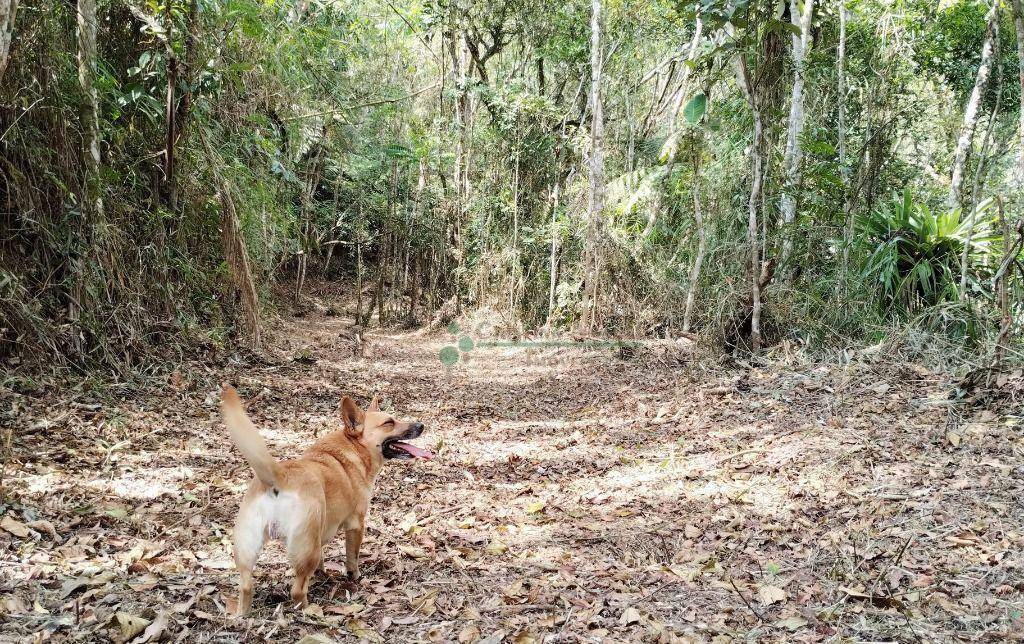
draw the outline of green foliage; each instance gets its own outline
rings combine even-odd
[[[701,93],[694,96],[686,105],[683,110],[683,114],[685,118],[689,123],[694,124],[698,122],[705,114],[707,107],[707,98],[705,94]]]
[[[953,89],[959,102],[965,102],[973,87],[980,62],[982,46],[986,30],[986,16],[990,3],[961,1],[953,3],[935,12],[934,16],[922,20],[923,38],[913,57],[924,71],[938,75]],[[1002,109],[1013,111],[1019,109],[1020,84],[1012,82],[1018,72],[1015,26],[1009,5],[1001,11],[999,25],[1001,45],[998,50],[999,56],[994,65],[1001,68],[1003,79]],[[997,90],[995,80],[997,74],[994,72],[984,97],[985,109],[992,110],[996,102]]]
[[[878,304],[887,310],[907,312],[957,299],[961,256],[965,242],[969,244],[968,253],[975,260],[983,259],[991,245],[991,199],[984,201],[967,216],[962,218],[960,210],[933,210],[925,204],[913,201],[909,187],[900,198],[862,215],[857,220],[857,241],[865,248],[867,257],[862,274],[878,288]],[[981,283],[974,281],[975,288],[979,288]]]
[[[300,265],[316,276],[381,288],[383,321],[421,322],[474,308],[489,308],[513,331],[572,329],[582,309],[591,147],[589,2],[525,2],[269,3],[252,0],[101,3],[98,75],[105,222],[91,226],[84,205],[74,4],[43,0],[36,10],[19,12],[18,41],[0,91],[1,197],[0,308],[5,320],[0,354],[38,346],[87,366],[168,347],[168,338],[231,338],[231,290],[220,242],[220,186],[229,185],[264,305],[274,307],[275,282],[293,282]],[[741,54],[752,70],[768,127],[762,144],[768,169],[757,241],[768,257],[777,255],[784,233],[794,232],[793,274],[779,277],[764,291],[767,330],[816,344],[872,338],[883,323],[927,324],[980,336],[985,316],[966,326],[966,312],[985,307],[992,258],[990,213],[985,206],[967,216],[926,207],[941,199],[962,103],[974,80],[984,31],[985,2],[957,2],[849,0],[844,96],[837,95],[837,5],[819,2],[807,72],[802,178],[797,186],[784,185],[783,159],[791,73],[789,47],[794,28],[784,3],[761,0],[605,2],[604,167],[600,290],[604,332],[670,335],[680,329],[687,294],[695,293],[692,329],[720,328],[746,295],[749,265],[747,227],[753,117],[735,82],[734,61]],[[1016,55],[1008,10],[1001,23],[1004,94],[990,159],[979,178],[982,197],[1007,190],[1016,105]],[[167,84],[174,69],[178,124],[174,204],[164,174]],[[970,304],[957,304],[960,251],[972,222]],[[798,196],[797,220],[789,232],[778,226],[777,199],[784,189]],[[699,239],[694,198],[702,206],[706,254],[701,274],[690,284]],[[681,61],[699,12],[704,30],[696,61]],[[849,267],[842,266],[847,214],[859,215]],[[917,196],[878,206],[878,197],[907,186]],[[845,108],[845,168],[839,156],[838,105]],[[71,301],[83,293],[88,300],[73,320]]]

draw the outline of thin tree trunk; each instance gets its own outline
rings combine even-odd
[[[376,288],[374,298],[377,307],[378,321],[378,326],[383,328],[385,323],[384,290],[384,282],[388,257],[390,246],[388,242],[389,234],[386,233],[382,235],[383,242],[379,252],[377,278]],[[372,304],[371,309],[368,313],[372,315]]]
[[[890,124],[885,108],[888,104],[892,73],[891,64],[886,64],[893,56],[893,50],[889,48],[891,23],[887,21],[882,24],[881,32],[878,36],[879,43],[872,57],[878,60],[878,73],[873,75],[873,86],[863,109],[864,117],[866,123],[863,136],[865,143],[862,147],[862,154],[859,158],[850,198],[855,203],[862,188],[864,192],[865,209],[869,211],[873,209],[880,168],[884,161],[883,152],[887,146],[883,144],[888,135],[887,130]]]
[[[418,163],[417,184],[414,192],[407,250],[407,254],[411,256],[411,279],[406,281],[411,283],[411,295],[409,312],[408,316],[411,322],[415,321],[415,311],[419,296],[419,284],[420,274],[425,273],[426,269],[423,265],[422,252],[417,251],[414,255],[412,251],[413,239],[413,233],[416,229],[422,216],[423,206],[423,197],[426,185],[426,162],[421,158]]]
[[[300,249],[297,254],[297,265],[295,290],[293,295],[294,303],[299,304],[307,270],[307,255],[304,251]],[[300,237],[304,236],[305,232],[300,232]]]
[[[754,354],[759,353],[761,342],[760,317],[761,313],[760,281],[761,271],[761,259],[758,228],[758,209],[762,199],[763,162],[762,155],[763,124],[760,106],[744,55],[741,51],[736,58],[738,82],[752,110],[754,127],[753,141],[751,147],[752,169],[752,185],[748,205],[748,242],[750,249],[751,323],[751,349]]]
[[[413,255],[411,261],[410,302],[408,312],[408,319],[411,324],[415,322],[415,315],[418,297],[418,277],[419,263],[417,255]]]
[[[465,37],[458,39],[457,46],[457,71],[459,79],[460,91],[457,104],[459,115],[459,147],[461,154],[460,175],[456,177],[460,194],[460,205],[464,215],[468,213],[471,194],[470,170],[471,162],[471,147],[470,143],[472,112],[472,97],[469,91],[471,72],[470,55]]]
[[[356,287],[356,305],[355,320],[357,325],[362,325],[363,266],[362,255],[361,230],[356,230],[356,258],[357,264]]]
[[[336,220],[330,231],[330,238],[328,242],[327,256],[324,263],[324,267],[322,273],[323,279],[327,279],[332,258],[335,251],[337,230],[341,222],[341,218],[339,215],[338,209],[340,190],[340,185],[343,174],[339,171],[337,174],[333,187],[333,201],[331,213]]]
[[[1009,293],[1009,282],[1014,273],[1011,261],[1014,247],[1011,243],[1009,226],[1005,215],[1003,203],[1001,196],[997,198],[998,216],[1003,238],[1004,254],[1004,264],[1000,268],[996,280],[996,293],[1001,315],[1001,322],[1000,329],[996,342],[993,368],[998,369],[1004,357],[1009,345],[1009,339],[1012,322]]]
[[[849,259],[854,230],[854,224],[852,200],[851,174],[847,164],[846,141],[846,105],[847,93],[845,64],[846,60],[846,27],[847,15],[846,0],[840,0],[839,15],[840,30],[837,57],[837,94],[838,100],[837,131],[840,172],[842,180],[843,203],[844,237],[840,278],[838,286],[844,289],[849,269]]]
[[[627,135],[626,164],[627,182],[630,189],[635,188],[635,176],[632,174],[635,169],[635,144],[636,134],[635,129],[636,121],[634,113],[635,109],[633,102],[628,95],[624,98],[626,105]]]
[[[176,100],[174,122],[174,146],[186,138],[188,128],[192,120],[193,95],[203,70],[199,62],[199,42],[201,27],[199,20],[198,0],[187,0],[188,9],[185,26],[183,59],[178,62],[177,72],[179,79],[184,75],[185,80],[183,87],[179,87],[179,96]],[[183,224],[183,218],[176,219],[175,237],[179,248],[186,248],[188,244],[186,237],[189,227]],[[171,185],[171,198],[172,208],[176,210],[178,205],[178,195],[180,191],[180,179],[176,179]],[[175,176],[179,178],[182,174],[182,159],[175,157]],[[186,167],[185,176],[189,175]],[[183,85],[179,80],[178,85]]]
[[[700,162],[700,149],[695,145],[694,153],[693,198],[694,219],[697,230],[698,240],[696,255],[690,271],[688,289],[684,313],[683,326],[683,333],[690,331],[695,295],[700,277],[702,265],[704,258],[706,242],[706,233],[700,197],[700,184],[699,180]]]
[[[602,0],[592,0],[591,33],[590,47],[591,51],[591,145],[589,163],[588,217],[585,252],[585,289],[581,322],[584,332],[589,333],[593,328],[596,313],[597,285],[600,260],[600,249],[601,219],[604,207],[603,109],[601,93],[603,66],[603,59],[601,43]]]
[[[174,26],[172,14],[172,0],[167,0],[165,6],[165,18],[167,61],[167,76],[165,102],[165,142],[164,165],[164,191],[167,206],[173,213],[176,207],[176,196],[174,172],[175,166],[176,113],[175,92],[178,78],[178,62],[173,48]]]
[[[248,258],[247,246],[243,237],[228,183],[222,179],[220,189],[222,247],[236,290],[240,295],[245,316],[244,325],[248,331],[252,348],[257,351],[261,348],[261,329],[259,311],[259,302]]]
[[[324,141],[320,140],[318,152],[311,162],[312,167],[308,171],[308,176],[303,186],[303,191],[301,195],[301,217],[298,242],[296,281],[294,296],[295,303],[299,304],[307,272],[308,260],[309,238],[311,234],[312,224],[313,195],[315,188],[319,183],[320,171],[320,164],[325,148]]]
[[[510,317],[516,310],[521,271],[521,260],[519,250],[519,206],[520,184],[520,154],[518,149],[519,143],[517,142],[517,149],[514,157],[513,182],[513,235],[511,248],[512,256],[512,264],[510,272],[509,305]],[[518,314],[512,319],[518,319]]]
[[[96,244],[104,234],[104,215],[99,172],[100,168],[99,113],[97,93],[94,84],[96,69],[96,31],[97,21],[95,0],[79,0],[77,7],[78,67],[79,82],[82,95],[80,117],[82,133],[84,174],[82,199],[85,213],[82,224],[81,247],[73,269],[74,274],[72,291],[68,307],[68,316],[73,325],[72,344],[77,353],[83,353],[85,348],[79,326],[82,314],[88,307],[88,267],[99,254]]]
[[[781,200],[782,210],[783,242],[781,264],[788,275],[792,275],[789,266],[793,244],[793,234],[792,227],[795,221],[797,201],[797,191],[800,185],[802,153],[799,140],[802,133],[805,119],[804,98],[805,72],[807,50],[810,43],[810,28],[814,4],[814,0],[804,0],[803,14],[798,13],[798,0],[790,0],[790,13],[794,22],[799,15],[799,35],[792,34],[792,53],[794,72],[788,127],[788,134],[784,157],[784,188]]]
[[[468,84],[469,78],[469,58],[465,38],[457,31],[448,31],[446,35],[446,43],[452,63],[452,73],[455,79],[457,97],[454,103],[454,116],[456,133],[455,150],[453,161],[453,182],[455,190],[455,206],[453,232],[457,266],[454,277],[454,292],[456,300],[456,315],[461,314],[463,285],[465,273],[465,253],[463,247],[462,223],[467,219],[469,210],[469,124],[470,104]]]
[[[970,218],[966,235],[964,239],[961,256],[958,298],[960,302],[966,301],[967,293],[967,281],[970,259],[970,251],[976,226],[977,216],[973,211],[979,202],[980,192],[983,179],[989,161],[988,153],[994,130],[1000,110],[1003,86],[1002,67],[997,67],[996,90],[997,94],[995,106],[989,117],[989,121],[982,142],[979,159],[975,173],[971,198],[964,211]],[[1000,57],[1001,42],[998,27],[995,36],[995,44],[994,49],[996,60]]]
[[[414,225],[422,217],[423,209],[423,197],[426,186],[426,165],[425,160],[421,158],[418,164],[418,170],[417,183],[413,198],[413,213]]]
[[[1024,10],[1022,0],[1013,0],[1012,4],[1014,17],[1019,67],[1019,76],[1020,90],[1019,95],[1020,101],[1018,134],[1019,138],[1018,163],[1017,172],[1018,194],[1024,193]]]
[[[974,85],[966,106],[954,157],[948,201],[948,205],[951,210],[960,206],[963,180],[967,161],[973,141],[979,117],[982,98],[990,76],[993,62],[994,41],[998,27],[999,0],[994,0],[986,18],[987,25],[981,53],[981,59]]]
[[[556,300],[556,293],[558,281],[557,260],[558,246],[559,236],[557,228],[557,218],[560,196],[560,190],[561,184],[560,180],[556,178],[552,195],[551,220],[551,242],[550,247],[549,270],[550,277],[549,288],[548,322],[549,324],[554,312]]]
[[[403,246],[402,241],[402,236],[407,234],[397,216],[398,209],[397,188],[399,177],[399,166],[396,159],[393,164],[388,202],[389,206],[389,222],[395,222],[395,227],[391,232],[389,272],[391,276],[390,287],[387,294],[387,318],[392,319],[399,313],[400,305],[396,303],[396,299],[402,296],[402,269],[404,265],[402,259]]]
[[[78,64],[79,80],[84,99],[81,106],[81,115],[86,175],[86,202],[97,222],[103,218],[103,206],[99,181],[100,155],[98,96],[94,84],[96,72],[96,29],[97,25],[96,0],[78,0]]]
[[[10,48],[13,38],[13,32],[18,4],[18,0],[0,0],[0,81],[3,78],[8,62]]]

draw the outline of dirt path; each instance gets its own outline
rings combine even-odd
[[[917,366],[884,364],[874,352],[841,367],[814,366],[777,357],[770,368],[705,372],[681,352],[641,346],[624,359],[614,348],[484,347],[479,344],[446,370],[438,353],[455,338],[414,334],[369,337],[366,358],[353,357],[347,319],[313,316],[292,320],[279,331],[274,361],[255,363],[226,356],[183,367],[164,386],[149,392],[114,386],[53,390],[38,382],[8,381],[18,423],[0,534],[0,639],[104,640],[132,635],[138,641],[298,640],[304,635],[377,641],[652,641],[753,639],[815,641],[843,636],[859,640],[984,640],[1016,637],[1024,626],[1024,470],[1020,418],[986,410],[962,419],[948,403],[949,383]],[[287,565],[279,546],[263,552],[252,620],[226,618],[235,582],[229,558],[230,527],[248,472],[225,437],[216,415],[216,383],[227,378],[236,382],[275,454],[288,457],[334,426],[339,396],[382,394],[385,407],[427,423],[422,443],[439,453],[435,461],[386,465],[374,499],[359,584],[342,580],[343,542],[330,544],[327,575],[316,579],[306,613],[285,609]]]

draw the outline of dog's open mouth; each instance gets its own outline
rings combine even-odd
[[[417,437],[420,432],[416,432],[413,436],[414,431],[400,437],[386,439],[382,444],[382,450],[384,458],[403,459],[432,459],[435,455],[428,450],[424,449],[403,441],[402,439],[409,439]]]

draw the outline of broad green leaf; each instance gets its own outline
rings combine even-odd
[[[707,98],[705,94],[701,93],[693,97],[684,108],[684,116],[689,123],[694,124],[698,122],[705,114],[707,105]]]

